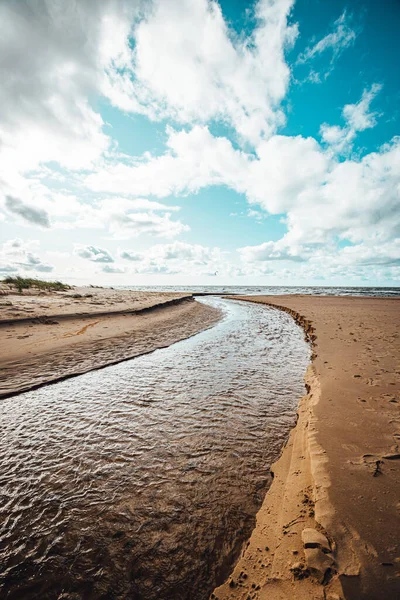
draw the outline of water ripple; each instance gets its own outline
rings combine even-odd
[[[209,331],[149,355],[2,401],[1,405],[0,472],[0,597],[7,599],[125,599],[202,600],[227,571],[250,532],[269,483],[268,470],[294,422],[296,405],[303,390],[302,378],[310,355],[302,334],[287,314],[256,305],[211,298],[201,301],[224,308],[225,320]]]

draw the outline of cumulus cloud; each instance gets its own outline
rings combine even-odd
[[[35,271],[41,273],[51,272],[54,268],[53,265],[43,261],[35,252],[39,246],[39,242],[35,240],[25,241],[18,238],[4,242],[0,249],[0,271],[5,273],[26,272]]]
[[[284,243],[292,248],[309,240],[316,244],[324,243],[338,236],[357,242],[375,232],[387,237],[395,235],[400,225],[400,215],[398,210],[400,141],[396,139],[376,152],[365,155],[362,159],[355,158],[340,162],[312,137],[275,135],[259,144],[256,155],[246,153],[233,147],[229,139],[213,136],[206,127],[197,126],[188,132],[177,132],[170,130],[168,143],[169,151],[161,157],[148,156],[141,162],[131,165],[112,166],[89,177],[87,183],[95,189],[108,189],[125,190],[128,181],[133,182],[133,191],[163,196],[173,193],[191,193],[210,185],[225,185],[246,196],[250,204],[257,205],[270,214],[286,214],[285,219],[288,229]]]
[[[174,205],[168,205],[155,201],[151,201],[145,198],[135,198],[131,199],[120,197],[106,198],[101,200],[83,201],[74,194],[54,191],[35,180],[30,187],[31,205],[13,197],[6,198],[5,206],[8,212],[16,215],[32,224],[48,227],[68,229],[82,228],[87,229],[101,229],[109,232],[115,238],[124,238],[142,235],[151,235],[157,237],[172,238],[189,229],[187,225],[175,218],[175,213],[179,211],[181,207]]]
[[[205,247],[198,244],[191,244],[177,241],[170,244],[158,245],[152,248],[151,254],[163,260],[171,260],[190,261],[196,264],[205,264],[212,260],[219,259],[220,255],[219,249]]]
[[[260,143],[257,149],[257,156],[235,149],[230,141],[224,137],[214,137],[206,126],[196,126],[188,132],[169,130],[168,152],[160,157],[154,157],[147,155],[145,160],[129,165],[110,165],[97,173],[89,176],[86,181],[87,185],[96,191],[115,191],[121,193],[131,189],[132,193],[144,193],[162,197],[169,195],[195,192],[209,185],[225,185],[247,195],[250,202],[258,203],[272,213],[283,212],[296,201],[298,192],[308,186],[318,185],[326,172],[329,159],[323,152],[315,139],[298,136],[294,137],[277,135]],[[284,167],[290,163],[290,174]]]
[[[363,92],[361,100],[355,104],[349,104],[344,107],[343,112],[343,116],[347,122],[349,127],[356,132],[371,128],[375,126],[377,113],[375,112],[371,113],[369,109],[372,101],[375,97],[382,89],[382,85],[376,83],[371,86],[370,90],[366,89]]]
[[[0,87],[0,101],[2,109],[0,127],[0,183],[6,192],[13,194],[22,184],[20,176],[44,163],[55,162],[66,168],[79,170],[90,168],[110,149],[111,139],[103,131],[104,121],[89,102],[92,97],[102,94],[121,110],[144,114],[154,119],[170,118],[182,123],[204,122],[214,119],[230,122],[240,136],[254,143],[274,131],[285,119],[279,105],[286,92],[290,73],[283,53],[297,37],[297,27],[286,22],[294,0],[259,0],[255,6],[256,28],[247,38],[237,37],[225,22],[219,4],[213,0],[156,0],[146,3],[139,14],[140,0],[111,0],[60,2],[45,0],[41,4],[29,2],[0,2],[0,68],[6,85]]]
[[[255,262],[278,261],[286,261],[303,262],[306,260],[304,256],[299,253],[296,253],[296,249],[292,248],[281,241],[276,242],[270,241],[257,246],[249,246],[238,249],[244,261],[252,263]]]
[[[188,231],[189,227],[183,224],[179,221],[172,220],[170,214],[160,215],[153,213],[137,213],[128,211],[123,213],[113,213],[109,226],[111,232],[117,237],[121,239],[143,234],[147,234],[159,237],[172,238],[184,231]]]
[[[397,248],[392,241],[399,236],[399,139],[361,158],[350,154],[357,133],[376,125],[378,113],[371,110],[371,103],[382,87],[377,83],[365,89],[360,100],[343,108],[344,126],[322,124],[320,143],[312,137],[277,135],[278,128],[286,121],[281,106],[289,85],[290,71],[284,55],[298,36],[298,27],[289,23],[293,0],[260,0],[253,5],[254,29],[238,36],[224,19],[219,4],[213,0],[152,0],[138,13],[139,0],[107,0],[71,2],[0,2],[0,69],[7,84],[0,87],[0,187],[5,215],[42,227],[98,229],[121,241],[139,236],[171,239],[190,230],[178,217],[179,205],[168,206],[168,197],[195,193],[210,185],[224,185],[248,198],[248,215],[259,220],[267,214],[281,215],[288,231],[281,239],[239,249],[246,274],[255,263],[260,274],[274,265],[322,261],[343,239],[352,245],[335,253],[349,269],[351,263],[366,269],[375,256],[380,268],[397,269]],[[90,101],[103,96],[123,111],[143,114],[154,120],[169,119],[175,127],[167,127],[165,153],[135,157],[123,156],[105,133],[103,120]],[[241,273],[241,267],[228,266],[221,250],[181,242],[153,245],[146,253],[124,250],[119,253],[129,269],[149,273]],[[324,38],[312,42],[297,59],[297,67],[312,68],[309,78],[319,82],[330,73],[340,54],[353,44],[357,35],[345,11]],[[49,270],[53,267],[41,259],[34,247],[5,247],[2,251],[3,269]],[[120,272],[110,253],[97,245],[77,245],[75,256],[104,266],[103,272]],[[225,137],[211,135],[210,127],[216,120],[233,129],[235,144]],[[320,57],[331,59],[327,73],[319,72]],[[52,188],[43,182],[53,180]]]
[[[345,10],[340,17],[334,23],[331,32],[318,41],[308,46],[297,58],[297,64],[302,64],[307,63],[327,52],[329,52],[331,56],[329,69],[322,75],[316,71],[312,69],[308,78],[309,81],[316,83],[321,83],[332,71],[334,64],[343,52],[345,50],[354,44],[357,34],[355,30],[350,25],[350,19]]]
[[[145,252],[140,253],[133,250],[122,250],[119,254],[122,259],[130,261],[134,264],[134,273],[163,273],[168,274],[183,273],[190,274],[204,272],[205,267],[211,270],[222,269],[224,261],[223,254],[220,249],[216,247],[212,248],[203,246],[198,244],[191,244],[177,241],[169,244],[159,244],[151,247]]]
[[[284,57],[284,50],[293,44],[298,32],[297,25],[288,25],[288,18],[294,0],[259,0],[255,6],[256,28],[247,38],[239,37],[228,28],[218,3],[213,0],[156,0],[133,30],[135,46],[131,56],[124,54],[123,73],[115,73],[112,91],[108,91],[111,102],[124,110],[141,111],[153,119],[170,118],[182,123],[205,122],[217,118],[230,123],[240,136],[253,143],[273,131],[285,120],[279,105],[286,92],[290,73]]]
[[[6,196],[5,203],[6,209],[11,213],[34,225],[38,225],[46,228],[50,227],[49,216],[45,210],[36,208],[25,203],[20,199],[10,196]]]
[[[230,184],[227,180],[230,171],[235,178],[235,172],[241,172],[247,159],[247,155],[235,151],[230,141],[224,137],[214,137],[206,126],[195,125],[190,131],[177,131],[169,127],[167,131],[168,136],[166,153],[160,156],[153,156],[147,153],[139,160],[134,160],[129,164],[114,164],[110,162],[87,177],[84,182],[90,189],[96,192],[105,192],[125,194],[132,194],[133,196],[150,195],[162,198],[175,194],[194,192],[208,185]]]
[[[121,251],[119,256],[123,259],[136,262],[142,261],[144,259],[144,255],[143,254],[132,251]]]
[[[99,201],[92,206],[91,213],[92,226],[105,227],[117,238],[130,238],[145,234],[158,237],[172,238],[189,229],[189,227],[178,220],[172,218],[172,214],[180,209],[178,206],[171,206],[141,198],[132,200],[125,198],[115,197]],[[83,220],[78,218],[76,225],[84,227],[87,220],[87,213]]]
[[[18,272],[18,268],[17,267],[10,264],[0,263],[0,273],[5,274],[10,274]]]
[[[66,2],[56,2],[45,0],[41,3],[27,2],[0,2],[0,66],[3,78],[8,84],[1,86],[0,99],[2,110],[0,129],[1,151],[1,162],[25,170],[33,167],[41,162],[56,161],[67,167],[80,169],[89,166],[109,145],[109,139],[102,131],[103,122],[99,114],[90,106],[89,97],[95,93],[104,93],[107,81],[122,63],[127,52],[129,36],[138,4],[135,0],[99,0],[94,3],[89,0]]]
[[[342,115],[347,124],[343,127],[335,126],[330,126],[326,124],[322,124],[320,130],[320,134],[323,141],[331,147],[334,152],[341,153],[350,152],[353,142],[358,132],[364,131],[366,129],[374,127],[377,122],[377,112],[370,112],[370,105],[374,98],[382,90],[382,85],[374,83],[369,89],[364,89],[362,96],[359,102],[345,105],[342,112]]]
[[[342,249],[335,261],[342,266],[354,265],[396,267],[400,266],[400,238],[395,239],[385,243],[381,243],[374,238],[352,246],[348,246]]]
[[[380,152],[368,154],[360,160],[350,160],[339,162],[332,158],[325,161],[325,169],[317,173],[313,181],[297,179],[296,200],[290,204],[284,195],[282,202],[287,211],[286,220],[288,230],[281,242],[294,250],[300,246],[328,244],[338,239],[346,239],[353,243],[359,243],[366,239],[378,236],[381,242],[385,242],[399,235],[400,227],[400,215],[398,209],[400,182],[400,140],[395,139],[393,143],[382,148]],[[281,191],[287,191],[286,185]]]
[[[87,246],[76,244],[75,247],[74,253],[81,258],[87,259],[93,262],[100,263],[111,263],[115,262],[108,250],[93,246],[89,245]]]
[[[102,272],[110,274],[120,274],[125,273],[125,269],[122,267],[112,266],[108,264],[107,264],[103,267],[102,268]]]

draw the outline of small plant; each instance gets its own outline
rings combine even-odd
[[[12,285],[17,288],[18,292],[22,294],[23,290],[31,288],[36,288],[40,290],[51,291],[65,291],[71,289],[70,286],[59,281],[45,281],[33,278],[25,278],[18,276],[14,277],[8,276],[1,282],[10,285]]]
[[[74,295],[73,293],[72,298],[76,299],[79,299],[83,297],[81,294],[77,293],[75,294]]]

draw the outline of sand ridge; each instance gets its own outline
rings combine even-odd
[[[124,290],[116,290],[112,288],[86,287],[74,287],[66,291],[51,292],[41,291],[34,288],[24,290],[23,294],[18,294],[13,287],[5,284],[0,284],[0,323],[28,320],[35,318],[41,320],[71,317],[75,318],[95,314],[123,314],[127,312],[137,312],[152,308],[157,305],[191,296],[191,294],[176,292],[155,292]]]
[[[118,301],[118,293],[114,292],[114,299],[109,312],[98,310],[82,315],[83,301],[76,303],[74,314],[67,306],[64,313],[56,316],[48,311],[42,315],[36,307],[33,318],[18,315],[15,320],[0,320],[0,398],[5,397],[96,369],[150,352],[191,336],[215,324],[221,317],[220,311],[195,301],[190,295],[184,294],[142,293],[131,292]]]
[[[228,580],[213,592],[212,599],[312,599],[337,600],[341,598],[378,600],[400,598],[399,504],[400,486],[400,429],[399,398],[400,299],[375,298],[300,296],[257,296],[240,299],[267,304],[290,313],[304,329],[307,338],[313,343],[313,361],[305,377],[307,394],[300,402],[297,423],[279,460],[273,467],[275,477],[257,517],[256,527],[242,556]],[[309,528],[324,535],[330,549],[315,546],[307,549],[301,535]]]

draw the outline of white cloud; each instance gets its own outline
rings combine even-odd
[[[7,176],[7,168],[21,172],[33,168],[41,162],[56,161],[67,167],[80,169],[90,166],[109,145],[109,140],[102,130],[103,120],[90,106],[88,99],[101,85],[106,65],[111,63],[120,52],[117,36],[110,45],[109,35],[116,30],[109,25],[113,23],[126,23],[124,31],[129,31],[131,18],[126,9],[128,3],[117,0],[100,0],[95,3],[84,0],[77,2],[62,3],[45,0],[39,4],[28,2],[0,2],[0,56],[3,81],[8,83],[0,88],[1,116],[0,129],[2,174]]]
[[[120,239],[146,234],[157,237],[172,238],[185,231],[189,231],[189,227],[178,220],[171,220],[171,212],[164,212],[169,208],[164,206],[160,210],[165,213],[160,215],[155,211],[160,211],[159,203],[148,203],[156,206],[155,210],[144,212],[138,212],[130,207],[128,200],[118,203],[112,201],[108,201],[108,206],[103,202],[98,210],[99,213],[106,224],[108,223],[109,231],[116,237]]]
[[[305,259],[325,265],[331,262],[337,265],[397,264],[399,248],[398,243],[400,228],[400,214],[398,209],[400,197],[400,140],[395,139],[392,144],[384,147],[379,152],[366,155],[361,161],[351,160],[337,162],[332,158],[327,164],[327,168],[318,185],[306,185],[297,191],[296,201],[287,210],[286,220],[288,231],[279,241],[241,249],[242,256],[245,261],[298,260]],[[349,246],[338,251],[336,246],[339,239],[349,240],[355,246]]]
[[[250,263],[257,262],[280,261],[287,261],[302,262],[306,260],[302,254],[296,252],[296,250],[287,245],[281,240],[277,242],[270,241],[256,246],[249,246],[238,249],[244,261]]]
[[[45,210],[31,206],[18,199],[11,196],[6,196],[5,201],[5,207],[8,212],[31,224],[38,225],[46,228],[50,227],[49,216]]]
[[[340,251],[339,256],[334,258],[334,262],[341,266],[351,266],[355,265],[372,266],[380,265],[393,267],[400,266],[400,238],[395,239],[384,243],[379,243],[379,240],[373,238],[352,246],[347,246]]]
[[[363,131],[369,128],[373,128],[376,124],[377,112],[370,112],[370,105],[374,98],[382,90],[382,85],[374,83],[369,89],[364,89],[362,96],[359,102],[345,105],[342,112],[343,117],[346,122],[345,127],[334,126],[330,126],[326,124],[321,125],[320,132],[323,141],[331,147],[334,152],[341,153],[345,153],[350,151],[357,132]]]
[[[361,100],[355,104],[349,104],[344,107],[343,112],[343,116],[347,122],[350,129],[358,132],[375,126],[377,113],[376,112],[370,113],[370,105],[374,98],[382,90],[382,84],[373,84],[369,90],[366,88],[363,92]]]
[[[260,143],[257,149],[257,157],[234,149],[231,142],[225,137],[213,137],[207,127],[196,126],[188,132],[169,130],[168,152],[159,158],[146,155],[145,160],[129,165],[111,165],[86,179],[86,184],[95,191],[113,191],[117,193],[147,194],[163,197],[173,194],[192,193],[210,185],[226,185],[242,193],[246,194],[250,202],[258,203],[271,213],[284,212],[288,207],[297,202],[297,193],[309,185],[318,185],[327,168],[328,158],[322,152],[317,142],[312,138],[281,136],[274,136]],[[290,163],[290,175],[285,167]]]
[[[204,122],[217,118],[230,123],[242,137],[254,143],[275,130],[285,119],[279,105],[286,92],[289,80],[289,71],[283,52],[296,39],[297,27],[286,24],[294,0],[260,0],[255,7],[257,26],[248,38],[238,38],[225,22],[218,4],[212,0],[157,0],[146,4],[139,19],[139,0],[105,0],[56,3],[46,0],[39,5],[29,2],[10,3],[0,2],[0,69],[7,84],[0,87],[0,100],[2,111],[0,125],[0,181],[4,192],[13,195],[21,174],[51,161],[70,169],[90,169],[110,147],[111,140],[103,131],[103,119],[90,105],[90,99],[100,94],[123,110],[145,114],[155,119],[168,117],[183,123]]]
[[[102,268],[102,272],[109,274],[122,274],[126,272],[126,271],[123,267],[113,266],[107,264],[103,267]]]
[[[335,253],[348,270],[353,264],[366,269],[372,259],[380,269],[396,269],[400,225],[399,204],[400,143],[398,139],[361,159],[350,154],[357,133],[375,126],[378,114],[369,108],[381,86],[377,83],[366,89],[358,103],[346,105],[343,110],[344,126],[321,125],[322,146],[312,137],[276,135],[285,120],[281,106],[289,85],[290,72],[284,56],[298,34],[297,26],[287,24],[294,0],[260,0],[254,5],[255,29],[249,34],[239,36],[225,23],[219,4],[212,0],[152,0],[138,13],[139,0],[107,0],[71,2],[0,2],[0,69],[7,84],[0,86],[1,117],[0,122],[0,218],[46,228],[64,228],[73,241],[75,228],[98,230],[109,238],[126,239],[140,236],[171,239],[190,229],[178,217],[179,208],[158,200],[175,195],[192,194],[210,185],[224,185],[245,196],[251,206],[246,213],[260,222],[265,214],[281,215],[288,229],[282,239],[240,249],[244,267],[230,265],[221,249],[180,242],[153,245],[148,252],[119,251],[125,265],[116,264],[98,234],[85,245],[77,245],[75,256],[79,268],[90,273],[94,263],[105,263],[102,272],[185,273],[221,273],[240,276],[241,272],[268,273],[271,264],[290,263],[301,270],[305,260],[317,270],[341,238],[354,244]],[[103,130],[104,123],[94,104],[102,96],[123,110],[175,122],[175,129],[167,127],[166,152],[162,155],[145,154],[138,159],[121,154]],[[344,12],[328,35],[309,45],[296,62],[313,66],[308,78],[320,83],[331,71],[340,54],[354,43],[356,34]],[[2,248],[3,270],[22,269],[42,272],[53,269],[32,247]],[[228,139],[211,135],[208,125],[216,120],[233,129],[241,150]],[[318,72],[318,57],[331,57],[328,73]],[[58,257],[72,270],[66,257]],[[339,268],[334,260],[330,269]],[[54,168],[56,162],[66,170]]]
[[[168,128],[167,152],[161,156],[154,157],[146,153],[141,160],[134,160],[129,164],[105,164],[103,168],[88,176],[85,181],[88,188],[96,192],[105,192],[137,196],[144,195],[163,197],[175,194],[195,192],[206,185],[215,185],[227,183],[227,175],[230,170],[233,178],[235,171],[242,171],[244,163],[247,159],[247,155],[235,151],[230,141],[223,137],[213,137],[207,127],[195,125],[188,133],[184,130],[178,131]]]
[[[1,116],[0,121],[0,195],[11,197],[36,209],[31,187],[32,181],[24,178],[27,173],[45,163],[56,163],[68,169],[90,169],[110,147],[111,140],[103,131],[103,119],[90,103],[101,94],[112,71],[117,70],[127,50],[129,37],[137,5],[136,0],[110,0],[58,2],[47,0],[38,3],[28,1],[12,3],[2,0],[0,4],[0,70],[2,74],[0,89]],[[24,218],[25,210],[22,205],[20,213]],[[41,225],[46,226],[43,218]]]
[[[227,268],[225,259],[220,249],[207,247],[197,244],[191,244],[177,241],[169,244],[159,244],[151,247],[145,252],[139,252],[127,249],[120,250],[119,257],[132,263],[133,273],[163,273],[168,274],[185,273],[191,275],[195,273],[203,273],[205,268],[213,272]]]
[[[21,191],[23,200],[9,196],[5,197],[2,205],[7,214],[30,226],[38,226],[48,228],[74,229],[79,228],[108,231],[112,237],[120,238],[135,237],[141,235],[150,235],[158,237],[172,238],[190,229],[187,225],[175,218],[175,213],[179,211],[181,207],[174,205],[169,205],[143,198],[107,197],[103,199],[94,199],[83,201],[72,193],[58,192],[49,188],[40,181],[40,177],[36,178],[24,178],[24,187]]]
[[[123,259],[136,262],[140,262],[140,261],[144,260],[144,254],[139,253],[131,250],[123,250],[121,251],[120,252],[120,257]]]
[[[86,245],[76,244],[75,246],[74,253],[81,258],[90,260],[90,261],[98,263],[112,263],[115,261],[108,250],[101,248],[89,245],[85,246]]]
[[[356,132],[348,127],[341,127],[336,125],[331,126],[325,123],[320,126],[320,134],[323,142],[328,145],[336,153],[341,154],[350,151],[351,148],[356,135]]]
[[[5,274],[8,273],[28,273],[34,271],[40,273],[47,273],[53,271],[54,266],[44,261],[36,253],[39,246],[39,242],[35,240],[24,241],[17,238],[4,242],[0,249],[0,272]]]
[[[107,92],[112,102],[124,110],[142,112],[154,119],[169,117],[180,123],[207,122],[213,119],[219,119],[232,125],[241,137],[255,144],[264,135],[269,135],[285,120],[279,106],[286,92],[289,80],[289,70],[285,61],[284,50],[293,44],[298,32],[296,25],[288,25],[287,20],[294,0],[260,0],[255,7],[257,26],[248,38],[239,37],[227,27],[218,3],[212,0],[156,0],[134,30],[135,47],[131,57],[128,52],[123,55],[123,74],[115,73],[113,88]]]
[[[136,184],[141,192],[162,196],[172,193],[191,193],[210,185],[225,185],[246,196],[250,203],[258,205],[270,214],[284,214],[288,229],[283,246],[290,246],[293,256],[298,254],[294,249],[307,243],[320,244],[339,236],[358,243],[362,238],[376,232],[387,238],[394,235],[400,224],[400,214],[398,210],[400,175],[399,165],[400,143],[398,138],[378,152],[368,154],[360,160],[356,158],[339,163],[331,151],[326,151],[311,137],[275,135],[259,144],[256,156],[234,149],[227,138],[213,137],[206,127],[195,126],[190,132],[169,131],[168,152],[160,157],[148,156],[141,162],[116,168],[112,166],[88,178],[88,184],[101,189],[103,185],[109,190],[126,191],[131,181],[134,193]]]
[[[203,265],[215,261],[221,260],[221,252],[219,248],[211,248],[196,244],[191,244],[177,241],[170,244],[157,245],[152,248],[149,255],[154,259],[170,261],[170,260],[187,261],[199,265]]]
[[[89,228],[105,229],[109,231],[113,237],[120,239],[129,238],[147,234],[156,237],[173,238],[185,231],[189,231],[189,227],[178,220],[172,219],[172,213],[179,211],[179,206],[170,206],[145,199],[130,199],[118,197],[96,201],[89,204],[78,203],[74,211],[70,211],[66,216],[65,221],[59,221],[58,226]]]
[[[344,50],[350,47],[354,42],[357,36],[356,31],[350,27],[349,18],[345,10],[340,17],[335,21],[331,32],[318,41],[307,47],[304,52],[299,55],[297,59],[297,64],[302,64],[307,63],[327,52],[331,53],[330,67],[325,73],[321,74],[312,69],[307,79],[308,81],[316,83],[321,83],[323,79],[326,79],[332,71],[335,63]]]

